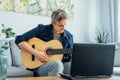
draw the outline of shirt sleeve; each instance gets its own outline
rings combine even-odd
[[[64,54],[62,61],[62,62],[66,63],[64,62],[68,62],[71,61],[72,57],[72,53],[66,53],[68,54]],[[72,50],[73,46],[73,36],[72,35],[69,37],[68,44],[67,48],[71,48]]]
[[[71,35],[70,39],[69,39],[67,48],[73,48],[73,35]]]
[[[27,41],[31,38],[33,37],[37,37],[42,31],[42,25],[38,25],[38,26],[27,32],[21,35],[16,36],[15,41],[16,44],[18,45],[20,42]]]

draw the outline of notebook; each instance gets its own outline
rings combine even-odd
[[[109,44],[105,43],[107,44],[99,43],[94,44],[82,43],[75,43],[73,49],[72,59],[71,66],[71,70],[70,75],[73,77],[110,77],[112,75],[113,71],[114,57],[115,49],[115,45],[111,43],[112,44]]]

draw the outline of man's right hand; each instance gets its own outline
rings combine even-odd
[[[47,54],[44,52],[35,51],[37,52],[34,54],[36,58],[42,62],[43,63],[48,62],[49,58]]]

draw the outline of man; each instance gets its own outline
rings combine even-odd
[[[48,55],[44,52],[40,52],[34,49],[30,46],[29,45],[26,41],[27,41],[32,38],[35,37],[36,37],[44,41],[49,41],[55,39],[59,40],[62,44],[64,49],[65,48],[72,48],[73,46],[73,37],[71,33],[70,33],[66,30],[65,29],[67,17],[67,13],[63,10],[59,9],[57,10],[52,13],[51,20],[51,24],[46,25],[40,24],[38,26],[31,30],[27,32],[22,35],[17,36],[15,42],[20,48],[26,51],[30,54],[34,55],[37,59],[46,64],[41,65],[41,66],[34,70],[33,70],[35,74],[35,76],[59,76],[59,73],[63,73],[64,67],[64,65],[69,65],[68,67],[70,68],[70,64],[69,64],[71,60],[71,55],[70,53],[66,54],[64,54],[62,61],[62,62],[59,60],[54,60],[50,62],[47,62],[49,59]],[[67,72],[69,72],[68,70]]]

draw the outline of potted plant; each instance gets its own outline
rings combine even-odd
[[[5,36],[5,37],[2,41],[1,39],[2,44],[0,48],[0,80],[5,80],[6,76],[7,66],[7,56],[3,54],[4,52],[5,49],[6,51],[9,47],[9,43],[8,39],[12,37],[14,37],[15,33],[15,32],[12,31],[12,28],[6,27],[5,28],[4,24],[2,24],[2,31],[1,31]],[[2,34],[1,33],[1,35],[2,35]]]
[[[109,42],[109,34],[108,30],[103,27],[100,29],[101,28],[97,28],[96,37],[97,42],[100,43],[105,43]]]

